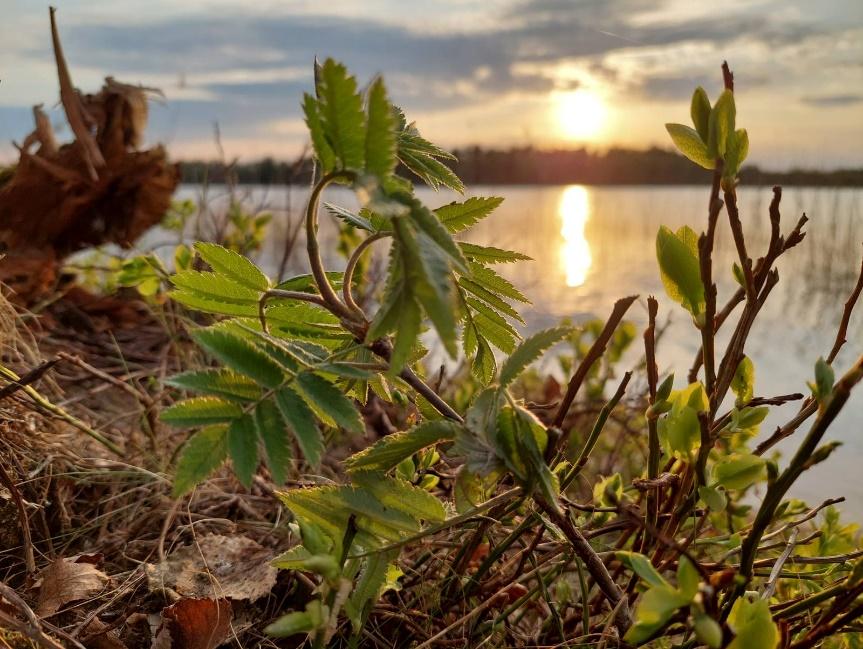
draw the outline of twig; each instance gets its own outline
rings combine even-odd
[[[24,502],[18,489],[15,483],[6,471],[1,462],[0,464],[0,481],[9,492],[18,510],[19,522],[21,527],[26,569],[29,575],[34,575],[36,571],[32,540],[30,531],[29,518]]]
[[[798,527],[792,530],[791,536],[784,551],[776,561],[771,571],[769,578],[765,585],[761,598],[768,601],[773,596],[783,567],[786,562],[795,548],[798,534]]]
[[[354,273],[360,258],[366,249],[373,243],[388,235],[382,231],[372,234],[358,244],[348,261],[343,277],[342,291],[345,304],[353,311],[362,316],[363,312],[353,297],[351,287]]]
[[[589,350],[571,378],[565,395],[553,420],[553,427],[561,428],[568,412],[580,387],[594,363],[601,358],[611,337],[628,309],[638,296],[630,296],[621,299],[616,302],[606,325]],[[568,436],[568,431],[565,431],[558,442],[558,449],[563,448]]]
[[[6,624],[12,626],[45,649],[64,649],[60,643],[45,635],[41,628],[39,621],[34,612],[15,591],[4,583],[0,581],[0,595],[19,610],[26,619],[27,623],[21,623],[6,614],[4,610],[0,609],[0,616]]]

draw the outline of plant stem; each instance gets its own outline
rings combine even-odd
[[[387,236],[387,233],[377,232],[370,235],[359,244],[350,257],[344,272],[342,288],[343,298],[346,305],[354,312],[365,317],[361,308],[358,306],[353,297],[351,288],[354,273],[360,258],[365,250],[373,243]]]

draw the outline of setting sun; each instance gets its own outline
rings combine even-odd
[[[580,140],[587,140],[595,138],[601,131],[605,120],[606,108],[601,98],[595,93],[589,90],[580,89],[570,92],[562,93],[555,96],[557,121],[561,134],[568,138]]]

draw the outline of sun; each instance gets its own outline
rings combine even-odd
[[[562,93],[555,95],[555,104],[558,127],[562,135],[568,138],[578,140],[590,140],[596,138],[600,133],[605,122],[606,108],[601,98],[594,92],[584,89],[579,89],[574,91]]]

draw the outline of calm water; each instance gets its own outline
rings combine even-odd
[[[706,224],[707,187],[502,187],[472,187],[467,194],[505,197],[500,210],[465,234],[469,241],[520,250],[536,261],[497,267],[532,299],[533,307],[524,310],[527,332],[556,324],[563,316],[577,320],[607,316],[615,299],[635,292],[642,297],[627,316],[640,326],[646,323],[646,296],[653,294],[660,300],[660,322],[672,319],[657,353],[661,369],[675,370],[680,388],[701,339],[684,311],[665,297],[655,259],[655,235],[661,223],[675,229],[685,223],[700,231]],[[780,279],[752,332],[746,351],[756,364],[756,395],[765,396],[806,391],[816,358],[830,351],[845,300],[853,287],[863,251],[863,189],[798,188],[785,190],[782,203],[783,233],[790,230],[804,211],[809,217],[806,240],[779,261]],[[807,472],[794,494],[812,502],[832,496],[845,495],[844,511],[863,516],[863,477],[858,468],[863,457],[863,389],[854,394],[828,436],[846,443],[829,461]],[[305,187],[292,190],[256,188],[248,191],[248,204],[266,206],[278,214],[271,235],[259,261],[273,273],[277,269],[287,206],[302,207],[306,194]],[[750,255],[756,258],[766,250],[769,234],[768,207],[772,194],[769,188],[742,188],[738,197]],[[730,269],[737,256],[726,221],[720,221],[714,265],[721,306],[736,288]],[[863,304],[850,323],[848,342],[834,365],[839,376],[863,350]],[[762,429],[768,433],[795,413],[795,405],[776,408]],[[434,207],[458,198],[455,194],[420,191],[421,197]],[[354,203],[348,193],[335,190],[324,199],[350,207]],[[199,187],[182,187],[180,197],[197,198]],[[294,255],[291,271],[303,272],[302,254]],[[325,213],[321,231],[325,238],[334,231]],[[787,453],[802,435],[800,430],[782,449]],[[345,263],[335,256],[326,261],[336,267]],[[726,342],[720,331],[720,351]],[[722,330],[729,336],[733,323]]]

